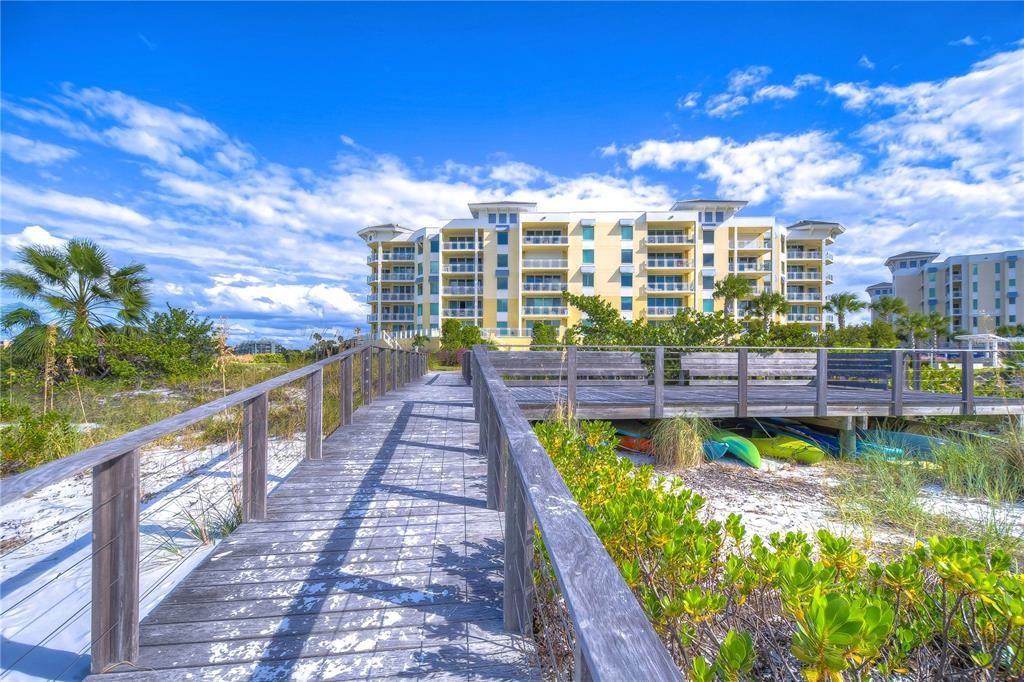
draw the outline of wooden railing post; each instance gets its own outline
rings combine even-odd
[[[748,365],[748,348],[744,347],[737,348],[737,400],[736,417],[743,418],[747,417],[749,388]]]
[[[961,351],[961,414],[966,415],[970,415],[974,413],[974,363],[973,352],[969,350]]]
[[[816,368],[816,389],[815,416],[820,417],[826,417],[828,413],[828,351],[825,347],[817,349]]]
[[[323,423],[323,370],[319,369],[306,377],[306,423],[305,442],[307,459],[322,459]]]
[[[658,419],[664,417],[664,369],[665,349],[661,346],[655,347],[654,368],[654,395],[653,418]]]
[[[523,484],[513,456],[507,460],[505,498],[504,568],[504,597],[503,604],[504,624],[507,632],[527,635],[531,633],[534,601],[533,563],[534,535],[534,520],[523,489]]]
[[[92,576],[91,631],[93,641],[91,647],[91,668],[93,673],[101,673],[120,663],[135,663],[139,653],[139,529],[140,493],[139,450],[133,450],[93,467],[92,520]]]
[[[379,348],[377,353],[378,357],[378,379],[379,391],[378,395],[382,396],[387,393],[387,370],[386,365],[388,350],[383,348]]]
[[[921,391],[922,384],[920,352],[916,351],[912,352],[913,389],[917,391]]]
[[[392,390],[397,390],[399,386],[398,363],[398,352],[395,348],[390,350],[391,374],[391,384]]]
[[[566,376],[567,394],[566,403],[567,415],[571,418],[576,414],[577,400],[577,347],[573,345],[567,347],[567,364]]]
[[[890,416],[901,416],[903,412],[903,401],[905,382],[904,351],[900,350],[894,350],[892,356],[892,380],[891,397]]]
[[[262,394],[244,403],[243,432],[243,440],[242,511],[243,521],[262,520],[266,515],[268,435],[268,393]]]
[[[370,349],[366,347],[361,354],[361,392],[363,397],[362,404],[365,405],[372,403],[371,388],[372,366],[370,359],[371,357]]]
[[[347,425],[352,423],[354,386],[353,383],[353,356],[350,355],[341,360],[340,379],[340,409],[341,425]]]

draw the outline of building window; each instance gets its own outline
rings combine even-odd
[[[1001,263],[994,263],[995,273],[998,274],[1001,272]]]
[[[508,214],[506,213],[500,213],[498,218],[499,224],[507,224],[508,222]]]
[[[621,252],[621,263],[626,264],[633,264],[633,251],[630,249],[623,249]]]
[[[417,263],[417,275],[422,276],[423,274],[423,264],[421,263]]]
[[[512,224],[517,224],[518,222],[518,214],[516,213],[510,213],[508,217],[509,219],[509,223]]]
[[[704,222],[707,223],[712,223],[713,221],[714,215],[712,211],[706,211],[704,214]]]
[[[508,277],[497,277],[497,290],[508,290]]]
[[[497,254],[497,268],[508,268],[508,254]]]
[[[582,255],[584,265],[585,264],[594,264],[594,249],[584,249]]]
[[[439,262],[433,259],[430,263],[430,274],[438,274],[439,268]]]
[[[930,287],[929,290],[929,298],[933,299],[936,298],[936,290],[934,287]]]
[[[724,212],[720,211],[716,211],[715,214],[715,223],[719,223],[723,222],[724,218]]]
[[[714,299],[703,299],[703,311],[706,313],[710,313],[714,312]]]
[[[622,226],[621,231],[621,240],[632,240],[633,236],[633,226]]]
[[[497,214],[495,213],[488,213],[488,222],[492,224],[496,223],[497,221]]]
[[[620,309],[623,311],[632,311],[633,307],[633,300],[631,296],[622,296],[620,299]]]
[[[702,288],[709,290],[713,290],[715,285],[714,280],[714,276],[710,275],[706,275],[702,277]]]
[[[979,282],[976,281],[972,282],[972,292],[976,293],[977,291],[978,293],[978,283]]]
[[[978,273],[978,265],[976,264],[974,265],[972,265],[972,275],[975,275],[975,277]]]
[[[437,317],[439,314],[439,303],[430,303],[430,315],[433,317]]]
[[[709,253],[707,254],[703,254],[703,267],[713,267],[715,263],[714,262],[715,257],[713,253]]]
[[[995,309],[1000,311],[1001,307],[1001,299],[997,298],[995,300]]]
[[[439,253],[440,246],[440,242],[439,237],[436,237],[430,240],[430,253]]]
[[[714,244],[715,234],[715,230],[702,230],[702,239],[705,244]]]
[[[633,283],[633,275],[629,273],[621,273],[621,287],[632,287]]]
[[[594,226],[584,226],[582,230],[582,237],[584,241],[594,241]]]
[[[587,287],[594,287],[594,273],[582,273],[582,286]]]
[[[498,245],[508,245],[508,232],[497,232],[497,241]]]
[[[508,299],[497,299],[497,312],[508,312]]]

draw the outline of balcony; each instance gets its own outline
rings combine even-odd
[[[475,251],[479,250],[478,244],[471,241],[451,241],[443,243],[443,249],[447,251]]]
[[[549,235],[539,236],[535,236],[527,235],[523,237],[522,242],[524,246],[539,245],[545,246],[556,245],[568,245],[569,241],[569,237],[564,235],[558,236]]]
[[[739,263],[729,262],[729,272],[771,273],[771,262],[759,263]]]
[[[656,293],[691,292],[695,289],[692,283],[684,282],[648,282],[645,287],[646,293]]]
[[[788,260],[821,260],[822,252],[813,250],[789,250],[786,255]]]
[[[822,280],[822,273],[815,271],[787,271],[787,280],[820,281]]]
[[[441,310],[444,317],[455,318],[473,318],[480,317],[482,313],[479,309],[469,308],[449,308]]]
[[[674,317],[679,312],[685,309],[683,306],[649,306],[647,309],[647,316],[650,318],[667,318]]]
[[[468,296],[483,295],[483,287],[465,286],[447,286],[442,289],[444,296]]]
[[[832,274],[828,274],[825,276],[825,280],[824,280],[826,284],[832,284],[834,280],[834,278]]]
[[[568,313],[567,307],[555,306],[533,306],[525,305],[522,310],[522,316],[565,317]]]
[[[386,251],[382,253],[371,253],[367,258],[367,263],[381,262],[386,261],[415,261],[415,252],[410,250],[408,251]]]
[[[380,321],[385,322],[414,322],[414,315],[411,313],[382,313],[380,317]],[[369,321],[374,321],[371,315]]]
[[[475,273],[482,272],[482,266],[472,263],[450,263],[442,265],[442,272],[447,274],[458,273]]]
[[[525,292],[559,292],[567,290],[567,282],[524,282],[521,289]]]
[[[372,303],[381,302],[394,302],[411,301],[415,298],[413,292],[401,293],[383,292],[381,293],[372,293],[368,295],[367,300]]]
[[[762,239],[742,240],[729,240],[729,249],[748,250],[770,250],[772,247],[772,239]]]
[[[524,259],[522,263],[522,269],[568,269],[568,260],[564,259]]]
[[[402,272],[381,272],[379,279],[372,276],[367,281],[371,283],[375,281],[390,282],[413,281],[415,277],[414,271],[404,271]]]
[[[646,239],[646,245],[668,245],[695,244],[694,237],[683,234],[649,234]]]
[[[820,302],[822,299],[822,292],[786,292],[786,300],[792,302],[805,302],[803,301]]]
[[[834,256],[833,252],[829,251],[825,251],[825,259],[826,263],[834,263]]]
[[[821,322],[822,316],[817,313],[788,313],[786,317],[787,322]]]
[[[656,269],[685,269],[693,267],[691,260],[680,258],[660,258],[655,257],[647,259],[647,267],[649,270]]]

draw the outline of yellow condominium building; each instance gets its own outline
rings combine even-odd
[[[722,309],[724,301],[713,299],[714,283],[732,273],[752,281],[751,296],[738,302],[731,314],[742,318],[751,298],[763,291],[783,292],[789,305],[784,320],[806,324],[818,331],[830,320],[823,309],[832,275],[827,271],[834,260],[829,248],[844,229],[839,223],[807,220],[783,228],[773,217],[739,216],[747,202],[725,200],[678,201],[667,211],[543,212],[533,203],[501,201],[469,204],[470,217],[453,219],[441,226],[414,228],[393,224],[369,226],[358,232],[369,246],[369,323],[372,334],[387,332],[395,336],[438,335],[444,319],[455,318],[475,324],[494,337],[529,338],[533,325],[541,322],[563,329],[580,321],[579,312],[566,306],[561,292],[603,296],[627,319],[667,320],[683,307],[708,312]]]

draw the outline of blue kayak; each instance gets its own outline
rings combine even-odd
[[[705,457],[709,460],[717,460],[721,458],[725,455],[729,448],[728,444],[720,441],[706,441],[703,442],[703,448]]]

